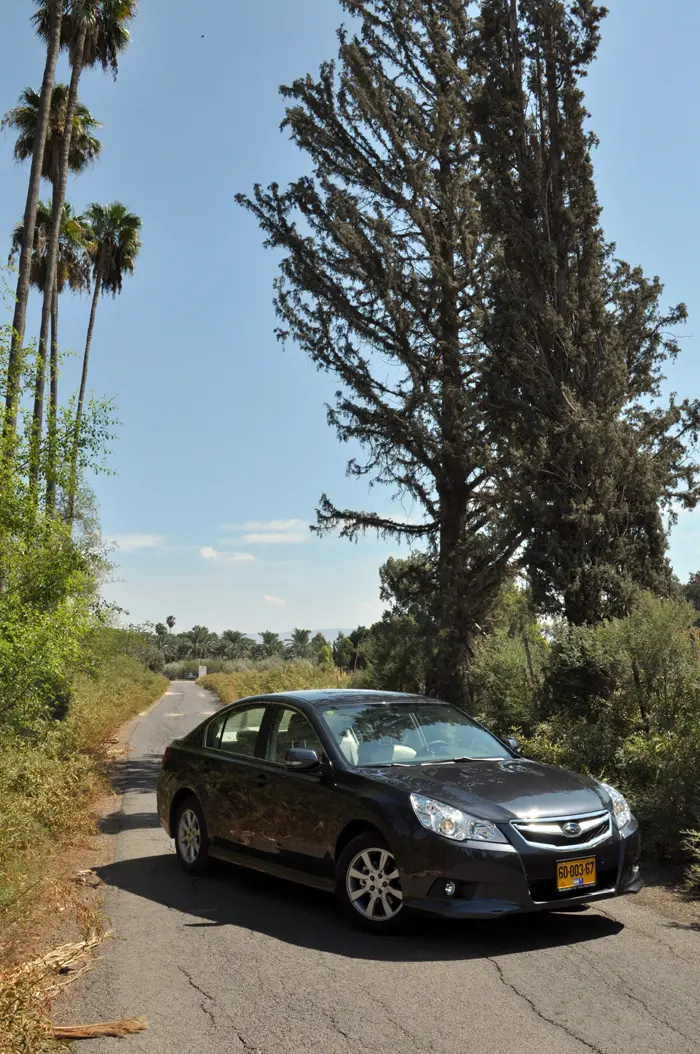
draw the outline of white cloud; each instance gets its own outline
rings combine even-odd
[[[256,557],[251,554],[233,551],[219,551],[210,546],[207,546],[200,549],[200,555],[206,560],[210,560],[224,564],[247,563],[255,562]]]
[[[249,533],[242,536],[242,541],[247,544],[256,545],[261,545],[298,544],[306,542],[309,536],[307,532],[281,531],[279,532]]]
[[[224,525],[224,529],[237,532],[239,536],[219,539],[219,544],[234,546],[241,543],[251,545],[268,545],[301,544],[309,540],[310,536],[308,524],[303,520],[294,518],[263,521],[248,521],[244,523]]]
[[[240,526],[235,526],[230,529],[254,532],[282,532],[303,530],[308,528],[307,523],[300,519],[291,519],[281,520],[259,521],[250,521],[246,522]]]
[[[286,606],[286,601],[280,598],[274,596],[268,595],[264,595],[263,599],[265,603],[271,606],[282,607]]]
[[[122,552],[133,552],[145,549],[157,549],[164,548],[167,540],[164,536],[155,534],[139,533],[116,534],[111,540]]]

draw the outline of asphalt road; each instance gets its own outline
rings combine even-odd
[[[215,701],[195,685],[179,682],[134,730],[130,759],[123,773],[124,804],[115,862],[98,870],[108,887],[104,908],[116,935],[103,948],[104,959],[73,997],[69,1018],[85,1022],[146,1015],[150,1030],[117,1044],[133,1054],[311,1054],[390,1054],[585,1054],[696,1054],[700,1048],[700,933],[662,917],[630,897],[579,914],[541,915],[475,925],[422,921],[410,935],[388,939],[353,931],[337,916],[330,896],[221,864],[206,878],[193,879],[182,873],[156,815],[154,786],[164,745],[215,709]],[[115,1039],[81,1042],[79,1054],[103,1054],[114,1049]]]

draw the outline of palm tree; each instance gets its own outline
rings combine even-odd
[[[71,79],[67,98],[63,140],[53,201],[54,210],[53,221],[47,256],[47,288],[44,293],[38,351],[39,360],[45,359],[50,322],[53,282],[57,265],[61,215],[66,192],[74,117],[78,103],[78,86],[83,69],[99,65],[105,70],[110,69],[115,77],[118,70],[118,58],[128,45],[130,36],[127,26],[136,13],[137,0],[71,0],[70,6],[64,12],[61,28],[61,45],[68,51],[71,68]],[[51,30],[50,14],[54,0],[43,0],[32,19],[41,37],[47,41]]]
[[[170,614],[166,619],[166,624],[170,633],[171,633],[176,623],[176,618]]]
[[[261,640],[262,650],[264,657],[269,658],[282,654],[284,651],[284,645],[278,633],[268,631],[264,631],[260,634]]]
[[[225,658],[233,660],[245,658],[250,656],[252,648],[254,642],[242,632],[233,630],[224,630],[221,635],[222,652]]]
[[[51,182],[53,190],[53,220],[55,216],[69,94],[69,87],[64,84],[55,84],[52,91],[50,112],[43,159],[42,176]],[[80,173],[99,157],[102,145],[92,132],[102,126],[79,100],[74,111],[72,133],[70,138],[69,169],[75,173]],[[21,162],[31,156],[39,118],[40,97],[32,88],[22,91],[18,105],[5,116],[2,125],[16,129],[18,134],[14,150],[15,159]],[[36,485],[39,469],[39,454],[43,424],[47,332],[40,341],[37,358],[32,436],[30,455],[30,477]],[[50,296],[50,323],[55,327],[56,317],[57,290],[55,283]],[[53,225],[50,225],[44,257],[44,269],[48,270]],[[47,293],[44,281],[42,288],[46,305]],[[59,257],[60,253],[61,230],[59,226]]]
[[[207,627],[195,625],[192,629],[181,634],[181,638],[184,644],[188,657],[202,659],[207,657],[212,654],[212,645],[218,644],[218,638]]]
[[[46,129],[41,176],[51,182],[55,192],[58,183],[69,91],[69,86],[59,82],[52,87],[48,124]],[[1,127],[11,127],[18,133],[14,149],[15,160],[21,163],[33,157],[33,147],[41,116],[41,97],[34,89],[26,88],[21,94],[17,105],[5,115]],[[98,158],[101,151],[101,144],[92,133],[102,126],[83,103],[77,100],[73,121],[69,159],[69,170],[78,174]]]
[[[128,211],[123,204],[115,202],[105,206],[91,204],[83,218],[92,231],[90,252],[93,265],[94,287],[92,305],[87,334],[76,414],[68,497],[68,523],[73,521],[81,427],[91,345],[98,301],[102,292],[111,293],[113,297],[121,292],[124,276],[133,273],[135,261],[141,246],[139,233],[142,225],[141,218]]]
[[[32,142],[32,160],[23,223],[24,239],[20,249],[20,254],[10,354],[8,363],[4,436],[13,435],[16,429],[22,357],[31,277],[35,227],[43,168],[46,137],[49,122],[53,87],[58,57],[61,46],[64,0],[39,0],[43,19],[43,37],[47,44],[46,59],[38,108],[35,132]]]
[[[300,659],[306,659],[310,657],[312,651],[311,642],[311,631],[303,629],[294,629],[290,639],[286,642],[289,653],[292,657]]]
[[[55,505],[57,464],[58,350],[58,298],[67,286],[75,293],[90,289],[90,260],[88,250],[87,233],[79,217],[75,215],[69,203],[64,203],[59,248],[59,259],[53,298],[51,327],[50,397],[48,419],[47,493],[46,498],[47,511],[54,511]],[[43,292],[46,280],[47,263],[46,256],[52,220],[52,208],[47,202],[39,202],[35,226],[34,247],[30,277],[31,285]],[[24,238],[24,227],[20,222],[15,229],[12,242],[11,257],[20,253]]]

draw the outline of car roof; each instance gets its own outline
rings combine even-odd
[[[368,703],[406,703],[417,702],[438,704],[440,700],[427,698],[416,694],[388,692],[360,689],[330,689],[323,689],[274,693],[253,697],[244,701],[258,700],[273,701],[277,700],[297,703],[316,709],[321,709],[329,705],[335,707],[345,705]]]

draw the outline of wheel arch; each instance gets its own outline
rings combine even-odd
[[[384,842],[386,838],[379,825],[367,819],[358,819],[347,823],[340,833],[336,842],[334,858],[336,863],[349,843],[358,836],[367,832],[376,832]]]

